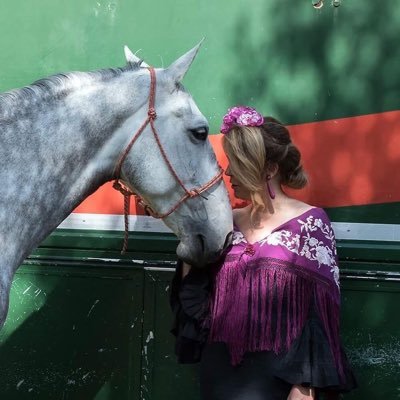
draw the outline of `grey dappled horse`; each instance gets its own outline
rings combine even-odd
[[[127,64],[124,68],[102,70],[88,73],[78,72],[55,75],[21,89],[0,94],[0,328],[7,314],[10,285],[16,269],[35,247],[65,219],[79,203],[104,183],[112,179],[117,162],[135,133],[147,117],[150,86],[149,69],[126,47]],[[178,177],[187,188],[199,188],[218,174],[219,168],[207,136],[208,124],[190,95],[180,83],[198,51],[198,45],[166,68],[155,70],[156,82],[155,108],[157,115],[154,124],[165,152]],[[188,199],[163,220],[180,239],[177,255],[189,263],[203,265],[215,259],[224,247],[232,229],[232,218],[227,192],[221,179],[200,196]],[[148,124],[132,147],[121,167],[121,180],[144,199],[155,211],[162,214],[182,198],[183,189],[166,165]]]

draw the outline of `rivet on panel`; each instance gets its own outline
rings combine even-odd
[[[312,4],[315,9],[321,9],[323,6],[323,0],[312,0]]]

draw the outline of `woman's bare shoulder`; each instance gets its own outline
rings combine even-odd
[[[295,199],[291,199],[290,206],[290,208],[294,214],[300,214],[317,207]]]
[[[311,210],[318,208],[310,204],[294,199],[289,199],[291,200],[287,203],[286,203],[285,207],[281,209],[280,214],[281,219],[284,220],[288,220],[304,214]]]

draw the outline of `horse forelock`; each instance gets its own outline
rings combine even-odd
[[[87,72],[78,72],[60,73],[38,80],[27,86],[2,93],[0,93],[0,119],[10,119],[21,115],[29,106],[29,112],[37,105],[50,101],[56,98],[61,99],[65,97],[73,91],[85,85],[95,82],[106,82],[116,77],[121,76],[124,72],[131,71],[138,71],[140,68],[140,63],[134,63],[128,62],[126,66],[119,68],[110,68]]]

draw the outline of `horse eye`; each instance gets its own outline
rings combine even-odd
[[[199,140],[205,141],[207,139],[208,133],[208,127],[204,126],[201,127],[190,129],[189,130],[194,137]]]

